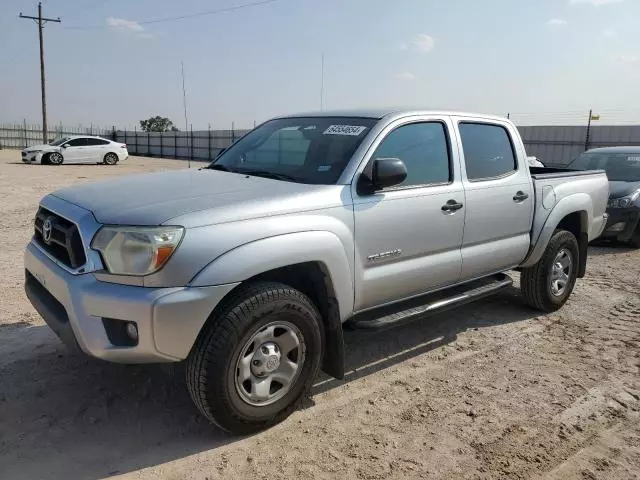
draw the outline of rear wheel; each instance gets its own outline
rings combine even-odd
[[[256,284],[239,290],[228,304],[203,329],[187,360],[187,382],[190,394],[195,404],[206,417],[221,428],[233,433],[248,433],[266,428],[282,420],[292,413],[309,389],[317,373],[322,355],[321,317],[315,305],[301,292],[283,284],[270,282]]]
[[[103,163],[107,165],[113,165],[117,164],[119,159],[118,158],[116,154],[112,153],[107,153],[103,159]]]
[[[49,155],[47,159],[47,163],[54,165],[59,165],[63,163],[64,159],[62,155],[58,152],[54,152],[50,154]]]
[[[557,230],[551,238],[540,260],[534,266],[521,270],[521,289],[527,303],[534,308],[547,312],[552,312],[562,307],[569,297],[575,285],[579,263],[579,251],[577,239],[572,233],[564,230]]]

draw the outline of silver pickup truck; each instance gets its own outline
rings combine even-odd
[[[66,344],[96,358],[123,363],[186,362],[187,384],[194,403],[208,419],[229,432],[252,432],[284,419],[309,389],[319,368],[338,379],[344,376],[343,328],[377,330],[424,317],[497,292],[513,284],[504,271],[518,269],[525,302],[546,313],[562,307],[586,267],[588,242],[600,235],[606,222],[608,183],[604,171],[571,171],[530,168],[518,130],[507,120],[491,116],[440,111],[360,111],[294,115],[269,120],[241,138],[206,168],[139,175],[63,189],[44,197],[36,214],[34,235],[25,252],[26,294],[36,309]]]

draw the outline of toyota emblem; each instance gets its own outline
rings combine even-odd
[[[42,229],[42,235],[43,239],[46,244],[49,244],[51,240],[53,226],[52,222],[50,218],[48,218],[44,221]]]

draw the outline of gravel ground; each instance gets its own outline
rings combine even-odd
[[[68,353],[26,301],[22,288],[22,251],[31,234],[31,221],[41,195],[62,186],[134,172],[186,168],[185,162],[133,157],[118,166],[23,166],[16,151],[0,151],[0,228],[4,245],[0,256],[0,478],[8,480],[50,478],[78,479],[119,478],[211,479],[264,478],[387,479],[391,478],[548,479],[640,479],[640,252],[613,246],[591,247],[587,277],[580,280],[567,306],[553,315],[541,315],[524,306],[517,288],[420,323],[377,334],[347,333],[348,376],[343,382],[319,377],[311,398],[284,423],[258,435],[238,438],[225,435],[202,419],[191,403],[183,383],[181,368],[112,365]]]

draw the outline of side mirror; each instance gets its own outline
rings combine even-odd
[[[393,186],[401,184],[407,177],[407,170],[403,161],[398,158],[376,158],[365,170],[360,177],[358,184],[358,193],[363,194],[371,194],[376,191]]]

